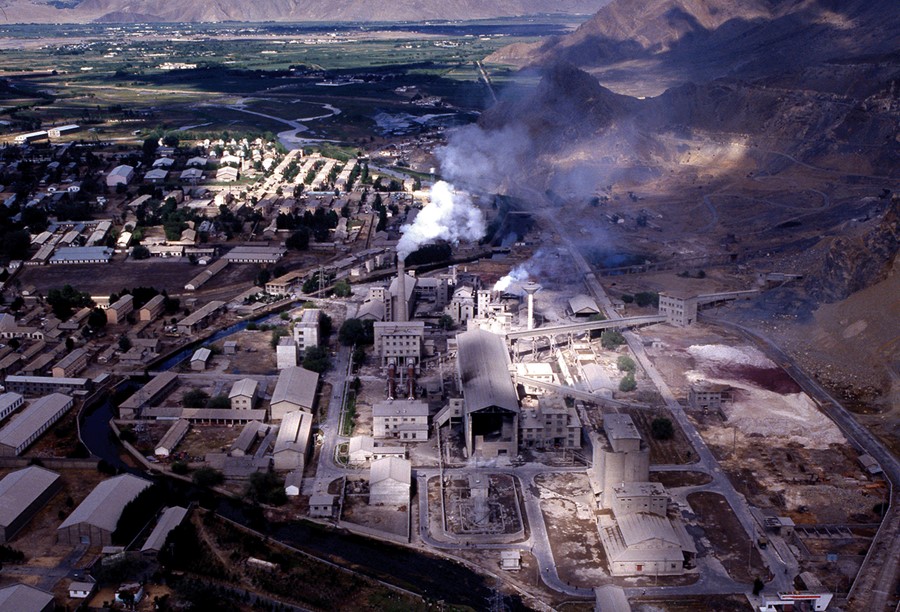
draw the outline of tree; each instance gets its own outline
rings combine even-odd
[[[9,305],[9,309],[13,312],[17,312],[23,308],[25,304],[24,299],[20,296],[16,296]]]
[[[309,245],[310,235],[309,229],[304,226],[302,226],[293,233],[291,235],[285,242],[285,246],[290,249],[299,250],[307,250]]]
[[[443,330],[447,331],[451,330],[455,328],[455,323],[452,317],[447,314],[443,314],[440,318],[438,322],[438,327]]]
[[[352,294],[352,290],[350,284],[345,278],[335,283],[333,289],[335,296],[344,298],[348,297]]]
[[[194,484],[200,487],[212,487],[220,485],[224,482],[224,475],[219,471],[210,467],[201,467],[194,472],[192,476],[192,480]]]
[[[81,292],[75,289],[70,285],[66,284],[60,289],[52,289],[48,292],[47,301],[50,305],[55,316],[61,320],[65,321],[71,316],[75,308],[79,308],[94,305],[89,294]]]
[[[171,466],[171,471],[176,474],[181,475],[186,475],[190,470],[188,464],[182,461],[175,461]]]
[[[640,292],[635,294],[634,298],[637,305],[641,307],[644,307],[652,305],[658,308],[659,302],[659,295],[655,292]]]
[[[150,252],[148,248],[142,245],[138,245],[133,248],[131,254],[131,258],[135,260],[142,260],[147,259],[151,256]]]
[[[271,472],[256,472],[250,475],[250,481],[245,495],[252,500],[263,504],[282,505],[287,502],[287,497],[284,490],[284,479]]]
[[[207,408],[218,409],[231,409],[231,404],[230,400],[228,396],[224,394],[220,394],[210,399],[207,404]]]
[[[322,374],[327,370],[330,365],[330,360],[326,350],[319,346],[316,346],[306,349],[303,360],[302,365],[305,369]]]
[[[636,369],[636,365],[633,359],[626,355],[620,355],[617,360],[617,366],[620,371],[629,372],[633,373]]]
[[[131,349],[132,343],[130,339],[126,335],[122,335],[118,341],[118,346],[120,351],[124,353]]]
[[[758,596],[764,588],[764,582],[758,577],[756,577],[753,584],[753,595]]]
[[[661,440],[671,440],[674,436],[674,427],[672,422],[669,418],[663,417],[656,417],[651,423],[651,433],[654,439]]]
[[[613,350],[625,343],[625,338],[618,330],[606,330],[601,337],[601,344],[604,349]]]
[[[633,372],[628,372],[621,380],[619,384],[619,390],[623,392],[630,392],[635,390],[637,386],[635,378]]]
[[[210,398],[209,394],[201,389],[194,389],[184,393],[182,397],[183,405],[188,408],[201,408],[205,407]]]
[[[107,324],[107,317],[105,312],[98,307],[93,309],[92,309],[88,317],[87,322],[89,327],[96,330],[105,327]]]
[[[346,320],[341,326],[338,333],[338,338],[340,343],[345,346],[373,344],[374,340],[373,326],[371,321],[365,321],[358,319],[352,318]]]

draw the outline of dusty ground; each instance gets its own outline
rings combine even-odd
[[[67,469],[57,471],[62,479],[63,487],[37,515],[12,540],[9,545],[25,553],[27,565],[42,567],[54,567],[67,555],[72,552],[73,547],[56,543],[56,530],[60,524],[89,493],[101,481],[108,477],[92,469]],[[3,476],[13,470],[3,469]],[[89,553],[83,559],[90,559]]]
[[[650,597],[642,597],[630,600],[633,612],[696,612],[700,610],[708,612],[742,612],[747,610],[747,599],[742,596],[704,596],[693,596],[672,598],[668,597],[658,599]]]
[[[469,480],[463,477],[452,478],[444,490],[444,505],[447,515],[449,531],[458,536],[469,534],[511,534],[523,529],[522,510],[519,505],[519,498],[513,478],[509,475],[484,473],[480,477],[488,479],[489,484],[487,501],[489,508],[487,516],[477,516],[473,514],[474,508],[470,501],[472,497]]]
[[[276,371],[276,356],[270,345],[271,331],[253,331],[243,330],[222,339],[215,343],[216,347],[223,348],[226,341],[237,341],[238,351],[233,355],[222,355],[228,361],[228,365],[224,371],[230,374],[271,374]]]
[[[409,535],[409,506],[405,505],[401,507],[377,506],[369,506],[368,501],[368,495],[346,495],[341,519],[348,522],[358,524],[370,528],[406,537]]]
[[[691,446],[677,422],[669,415],[667,410],[661,409],[627,409],[642,437],[650,447],[650,464],[685,464],[696,461],[696,456],[693,452]],[[657,418],[668,418],[672,423],[675,435],[669,440],[659,440],[653,437],[651,427],[652,422]]]
[[[592,506],[592,494],[587,477],[583,474],[559,474],[555,475],[543,475],[537,479],[541,500],[541,506],[559,576],[564,581],[580,587],[591,587],[609,580],[606,570],[606,559],[597,528]]]
[[[722,564],[733,579],[744,582],[751,582],[758,576],[764,579],[767,571],[758,550],[749,541],[742,527],[734,515],[725,498],[715,493],[700,492],[690,494],[687,500],[697,516],[696,524],[704,530],[705,534],[700,543],[707,548],[711,547],[715,556]]]
[[[712,480],[710,476],[702,472],[685,471],[681,472],[656,472],[650,471],[650,481],[659,483],[668,488],[672,488],[686,486],[696,486],[710,483]]]

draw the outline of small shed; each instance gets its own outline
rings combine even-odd
[[[335,496],[328,494],[315,494],[310,497],[309,508],[309,513],[311,517],[326,518],[333,518],[335,507]]]
[[[70,584],[68,589],[69,597],[75,599],[87,599],[92,595],[97,586],[95,582],[72,581]]]
[[[295,497],[299,495],[302,489],[303,469],[297,469],[288,473],[285,478],[285,493],[290,497]]]
[[[521,567],[521,554],[519,550],[502,550],[500,553],[500,565],[501,569],[509,571],[518,571]]]
[[[203,347],[194,352],[190,362],[191,369],[194,371],[204,371],[211,357],[211,353],[210,349]]]
[[[224,355],[232,355],[236,354],[238,347],[237,341],[226,341],[223,346],[224,346]]]

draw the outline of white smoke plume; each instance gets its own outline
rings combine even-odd
[[[486,223],[483,213],[466,194],[454,190],[453,186],[444,181],[438,181],[430,190],[430,203],[421,210],[412,224],[403,225],[400,229],[402,235],[397,246],[398,255],[402,260],[419,248],[439,240],[443,240],[455,245],[461,240],[476,241],[482,238],[486,232]]]
[[[528,280],[529,274],[525,264],[514,267],[509,273],[498,280],[495,284],[493,288],[494,291],[506,291],[514,284],[518,284],[520,285]]]

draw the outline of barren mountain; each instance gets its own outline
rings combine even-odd
[[[88,0],[67,2],[40,0],[3,0],[0,5],[8,23],[119,22],[210,22],[233,21],[259,22],[264,21],[299,22],[310,21],[391,21],[462,20],[543,14],[591,14],[604,4],[604,0],[561,0],[550,6],[539,0],[495,0],[491,1],[451,0],[440,2],[433,0],[347,0],[336,2],[328,0],[261,0],[250,2],[235,0],[194,0],[190,2],[173,2],[169,0]]]

